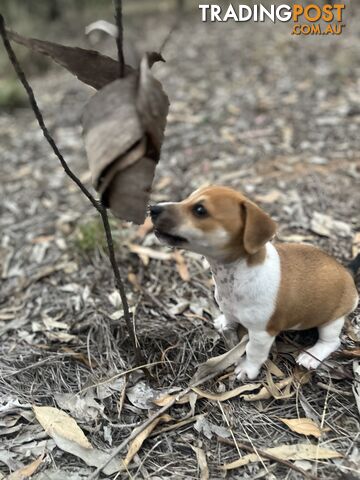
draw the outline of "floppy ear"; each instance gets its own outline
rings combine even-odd
[[[245,201],[242,205],[245,215],[244,214],[245,219],[243,236],[243,240],[245,251],[249,254],[254,254],[260,250],[274,235],[276,231],[276,223],[263,211],[257,206],[251,202]]]

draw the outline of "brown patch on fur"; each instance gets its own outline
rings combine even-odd
[[[301,244],[277,244],[276,248],[280,256],[281,268],[281,282],[275,311],[267,326],[267,331],[272,335],[276,335],[281,331],[290,329],[296,326],[300,330],[321,326],[348,314],[354,310],[354,304],[357,297],[357,292],[353,279],[348,271],[333,258],[315,247]]]

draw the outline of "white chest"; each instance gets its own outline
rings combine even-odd
[[[215,297],[221,310],[230,321],[240,323],[250,329],[264,329],[275,309],[278,292],[280,284],[280,261],[279,256],[275,248],[271,243],[266,244],[266,258],[262,264],[253,266],[248,266],[246,260],[241,260],[235,263],[224,265],[211,265],[215,282]]]

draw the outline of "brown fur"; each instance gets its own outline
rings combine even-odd
[[[354,308],[357,292],[353,279],[348,271],[333,258],[313,246],[300,244],[285,244],[275,245],[280,256],[281,268],[281,282],[275,311],[268,325],[267,330],[270,334],[275,335],[284,330],[290,329],[296,326],[300,330],[316,327],[335,320],[351,312]]]

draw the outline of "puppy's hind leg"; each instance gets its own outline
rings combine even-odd
[[[299,355],[296,362],[308,369],[316,369],[322,361],[323,361],[340,346],[340,334],[346,318],[341,317],[336,320],[323,326],[319,327],[319,338],[315,345]]]

